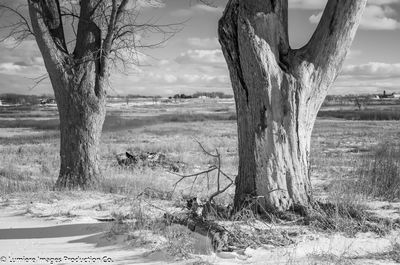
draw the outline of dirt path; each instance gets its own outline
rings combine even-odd
[[[55,221],[48,221],[26,217],[22,211],[2,208],[0,214],[0,264],[111,264],[115,265],[124,264],[163,264],[164,261],[143,257],[144,250],[130,248],[117,242],[102,238],[109,225],[108,223],[93,222],[60,224]]]

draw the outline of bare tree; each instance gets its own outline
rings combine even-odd
[[[158,25],[152,19],[140,24],[139,20],[140,8],[139,4],[147,1],[125,0],[27,0],[27,5],[13,6],[1,4],[0,8],[3,13],[7,12],[13,16],[1,30],[7,31],[5,39],[12,37],[19,42],[34,34],[44,61],[54,92],[59,112],[61,139],[60,151],[61,165],[56,187],[60,189],[67,188],[86,188],[96,181],[99,171],[99,156],[98,152],[100,137],[106,111],[106,93],[111,64],[115,64],[123,67],[127,64],[138,63],[138,49],[155,47],[162,43],[176,32],[178,24]],[[155,42],[147,43],[143,41],[148,33],[161,33],[161,38]],[[155,2],[149,0],[148,4]]]
[[[296,206],[309,207],[312,200],[309,166],[310,144],[311,135],[316,116],[329,88],[337,76],[354,36],[367,0],[348,1],[340,0],[328,0],[319,25],[308,43],[300,49],[291,49],[289,45],[288,30],[288,0],[230,0],[219,23],[219,38],[229,69],[235,97],[238,120],[239,158],[239,172],[236,182],[235,208],[240,209],[248,198],[257,198],[259,205],[271,210],[284,211]]]

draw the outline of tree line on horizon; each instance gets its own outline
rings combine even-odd
[[[8,104],[22,104],[33,105],[40,104],[41,101],[46,99],[53,100],[55,99],[54,95],[48,94],[34,95],[28,94],[4,93],[0,95],[0,100]],[[198,98],[202,97],[213,98],[233,98],[233,95],[226,94],[222,92],[197,92],[191,95],[189,94],[176,94],[173,96],[168,97],[171,98]],[[134,99],[141,98],[156,99],[165,98],[159,95],[155,95],[149,96],[150,95],[132,94],[126,95],[107,95],[108,99],[114,98],[115,99]]]

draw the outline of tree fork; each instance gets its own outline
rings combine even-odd
[[[249,198],[257,198],[260,207],[273,211],[285,211],[291,208],[309,208],[312,203],[311,183],[309,173],[309,160],[311,133],[319,109],[326,95],[328,89],[335,79],[356,32],[366,1],[349,1],[329,0],[319,24],[309,43],[299,50],[292,50],[289,45],[288,30],[288,1],[260,0],[249,1],[241,0],[230,0],[219,23],[219,38],[228,66],[235,97],[238,122],[239,164],[239,172],[236,182],[235,209],[240,210]]]

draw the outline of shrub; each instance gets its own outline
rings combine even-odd
[[[376,148],[371,155],[365,157],[360,167],[357,172],[356,190],[368,196],[390,200],[400,199],[400,147],[389,143],[385,143]]]

